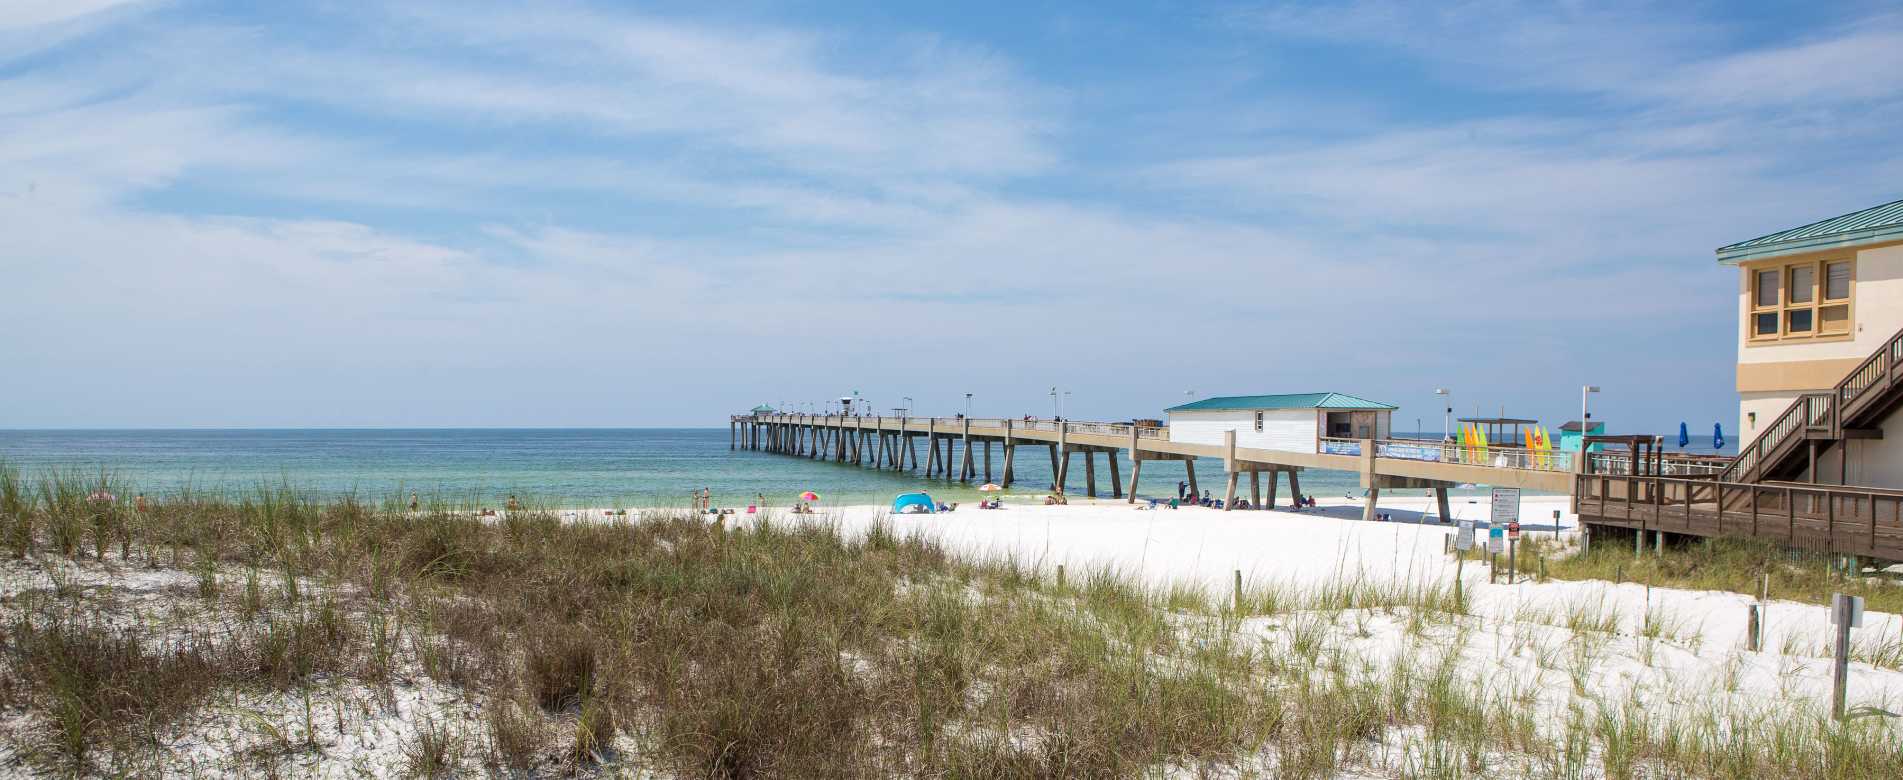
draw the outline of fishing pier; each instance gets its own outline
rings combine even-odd
[[[1224,431],[1218,444],[1172,440],[1169,425],[1029,419],[776,414],[749,414],[730,417],[730,447],[908,473],[945,481],[1014,484],[1021,450],[1048,459],[1056,490],[1096,497],[1107,487],[1108,496],[1134,502],[1146,461],[1182,461],[1192,493],[1200,491],[1196,460],[1219,460],[1224,509],[1235,509],[1244,474],[1251,508],[1274,508],[1282,479],[1287,478],[1290,504],[1300,496],[1300,473],[1307,468],[1357,473],[1366,492],[1363,519],[1373,519],[1382,489],[1434,489],[1441,518],[1451,517],[1447,489],[1463,483],[1570,495],[1581,523],[1591,530],[1631,533],[1636,548],[1662,545],[1666,537],[1744,537],[1771,540],[1796,548],[1887,560],[1903,560],[1903,491],[1784,481],[1741,482],[1733,475],[1743,463],[1673,461],[1659,456],[1652,437],[1588,436],[1587,443],[1609,448],[1604,452],[1546,450],[1405,439],[1316,437],[1309,450],[1237,445],[1236,431]],[[1081,455],[1082,474],[1072,464]]]
[[[1199,491],[1196,458],[1220,460],[1225,508],[1234,508],[1242,476],[1247,474],[1250,506],[1271,507],[1276,503],[1279,483],[1286,474],[1292,503],[1300,494],[1300,471],[1311,468],[1356,472],[1367,490],[1363,515],[1372,519],[1381,489],[1435,489],[1443,518],[1449,516],[1446,489],[1466,482],[1559,493],[1571,491],[1574,478],[1571,453],[1500,447],[1482,449],[1432,441],[1317,437],[1308,451],[1236,445],[1236,431],[1225,431],[1220,444],[1172,440],[1169,425],[995,418],[755,414],[730,418],[730,447],[919,474],[924,477],[963,482],[978,480],[1012,486],[1021,448],[1048,457],[1055,490],[1068,492],[1078,474],[1072,467],[1073,456],[1082,455],[1082,494],[1093,497],[1099,495],[1098,455],[1104,456],[1110,497],[1134,501],[1145,461],[1183,461],[1191,491]],[[1120,460],[1129,461],[1127,491]],[[1263,502],[1263,475],[1267,476],[1267,502]]]

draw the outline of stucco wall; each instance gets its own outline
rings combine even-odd
[[[1738,432],[1734,439],[1739,442],[1741,448],[1757,438],[1797,397],[1796,392],[1761,392],[1757,393],[1741,393],[1740,411],[1736,426],[1733,430]],[[1750,415],[1754,411],[1757,416],[1755,424],[1750,421]]]
[[[1171,412],[1169,416],[1170,441],[1222,445],[1224,431],[1235,430],[1238,447],[1311,453],[1316,451],[1317,429],[1317,415],[1314,409],[1264,410],[1264,431],[1254,431],[1254,412],[1247,410],[1220,410]]]
[[[1817,482],[1838,485],[1841,476],[1843,485],[1903,490],[1903,413],[1893,413],[1882,425],[1883,439],[1855,439],[1846,441],[1849,458],[1846,471],[1840,471],[1841,458],[1846,449],[1842,447],[1833,447],[1819,458]]]

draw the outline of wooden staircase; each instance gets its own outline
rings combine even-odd
[[[1716,478],[1721,482],[1760,483],[1771,481],[1810,481],[1807,472],[1812,441],[1820,451],[1849,439],[1874,437],[1884,419],[1903,402],[1903,329],[1889,338],[1830,391],[1801,395]]]

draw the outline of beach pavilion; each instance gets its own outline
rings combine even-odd
[[[1391,437],[1391,419],[1395,406],[1340,392],[1302,393],[1212,397],[1166,409],[1171,442],[1222,445],[1302,453],[1359,454],[1362,440],[1385,440]],[[1224,505],[1233,505],[1239,473],[1249,474],[1251,507],[1274,506],[1280,476],[1286,473],[1294,499],[1300,501],[1299,466],[1239,461],[1231,464]],[[1411,483],[1369,484],[1370,496],[1378,495],[1380,487],[1427,487]],[[1266,505],[1259,488],[1259,473],[1270,473]]]

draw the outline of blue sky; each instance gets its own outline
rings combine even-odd
[[[712,425],[753,403],[828,399],[856,389],[884,408],[909,395],[920,412],[958,412],[971,391],[979,414],[1050,413],[1049,387],[1070,389],[1073,418],[1143,417],[1198,394],[1343,391],[1402,405],[1397,426],[1439,429],[1433,387],[1452,387],[1457,407],[1561,421],[1574,415],[1582,382],[1604,386],[1595,406],[1619,431],[1735,420],[1735,273],[1714,264],[1714,247],[1903,196],[1903,12],[1891,4],[1543,3],[1147,4],[670,3],[643,7],[464,3],[0,2],[0,427]]]

